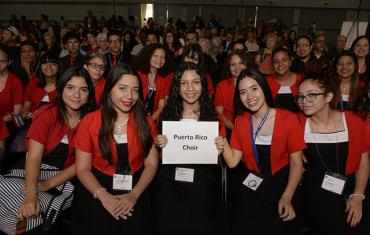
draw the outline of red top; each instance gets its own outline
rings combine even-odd
[[[41,107],[36,113],[34,117],[31,125],[28,131],[26,138],[26,147],[28,150],[28,145],[29,139],[36,141],[44,146],[44,155],[45,155],[52,151],[61,141],[65,135],[67,135],[68,141],[68,155],[65,163],[65,167],[71,166],[74,162],[74,152],[73,143],[77,127],[72,129],[64,122],[59,122],[59,111],[57,105],[53,104],[49,104]]]
[[[21,104],[23,105],[24,101],[23,99],[24,97],[24,88],[22,83],[20,79],[15,75],[11,73],[9,73],[5,83],[5,87],[4,87],[3,91],[0,91],[0,117],[7,113],[12,113],[14,109],[14,105]]]
[[[7,128],[3,120],[4,119],[0,119],[0,141],[4,140],[9,135],[8,132]]]
[[[89,114],[84,117],[79,126],[76,137],[75,144],[75,148],[84,152],[92,154],[92,166],[101,172],[108,175],[112,176],[116,173],[116,168],[112,165],[102,156],[99,146],[99,133],[101,125],[101,110],[97,110]],[[129,162],[132,174],[133,174],[142,167],[145,158],[141,142],[138,135],[136,130],[134,118],[134,115],[131,111],[130,114],[127,126],[127,133],[128,155]],[[118,158],[116,146],[114,139],[112,137],[111,141],[111,151],[115,162],[118,162]],[[147,116],[147,121],[148,121],[152,131],[152,137],[156,136],[156,131],[154,127],[154,124],[150,116]]]
[[[209,96],[213,97],[214,95],[214,87],[213,82],[209,74],[207,72],[205,76],[207,80],[208,92]],[[166,77],[167,81],[166,83],[164,97],[162,97],[160,98],[165,98],[167,96],[169,96],[169,92],[171,84],[173,79],[174,73],[171,73],[170,75]]]
[[[368,154],[370,158],[370,114],[365,122],[365,127],[367,136],[368,148]]]
[[[34,78],[32,79],[31,79],[26,88],[24,101],[28,101],[31,102],[32,106],[31,107],[30,112],[32,112],[36,111],[39,107],[41,102],[45,95],[49,95],[49,102],[52,103],[56,101],[56,89],[49,93],[47,92],[42,88],[38,87],[39,80],[38,78]]]
[[[352,113],[344,110],[345,114],[346,122],[348,130],[348,155],[346,165],[346,174],[349,175],[357,171],[362,157],[362,154],[368,151],[369,149],[367,136],[364,123],[361,119]],[[306,117],[302,114],[300,114],[299,117],[301,124],[302,131],[304,130],[306,122]]]
[[[276,74],[274,74],[267,76],[266,79],[270,87],[273,98],[275,98],[281,86],[277,81],[276,78]],[[295,83],[291,86],[290,85],[290,89],[291,91],[293,96],[296,97],[298,94],[298,86],[302,78],[302,75],[300,74],[296,74],[296,79]]]
[[[167,85],[165,85],[169,82],[167,78],[171,76],[169,75],[168,75],[165,77],[160,76],[157,72],[155,80],[156,86],[156,90],[155,97],[153,113],[154,112],[158,109],[158,104],[160,99],[164,99],[165,95],[165,90],[167,87]],[[146,99],[148,95],[149,81],[148,74],[146,74],[140,71],[138,71],[139,77],[141,78],[143,89],[144,100]]]
[[[99,105],[101,101],[101,97],[105,86],[106,80],[104,78],[100,78],[95,88],[95,98],[97,105]]]
[[[289,164],[290,158],[289,154],[306,149],[303,132],[296,114],[280,109],[275,109],[276,111],[274,127],[272,137],[271,150],[270,154],[271,170],[272,175],[273,175],[285,166]],[[259,170],[254,156],[252,142],[250,134],[250,129],[251,113],[245,112],[244,114],[237,117],[234,124],[230,144],[231,148],[242,151],[242,160],[245,167],[256,172]],[[285,124],[289,122],[289,126]]]
[[[227,79],[222,81],[217,84],[216,88],[216,92],[215,96],[214,101],[215,106],[222,106],[223,108],[223,114],[229,121],[233,122],[234,118],[234,106],[233,101],[234,97],[235,85],[234,79],[232,77],[228,77]]]

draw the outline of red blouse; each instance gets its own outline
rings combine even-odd
[[[56,101],[56,89],[51,92],[47,92],[42,88],[38,87],[39,80],[38,78],[35,78],[31,79],[26,88],[25,96],[24,100],[27,101],[31,102],[32,106],[31,107],[30,112],[32,112],[36,111],[39,107],[41,102],[45,95],[49,95],[49,102],[52,103]]]
[[[95,98],[97,105],[99,105],[101,101],[101,97],[105,86],[106,80],[104,78],[100,78],[95,88]]]
[[[222,106],[223,108],[223,114],[229,121],[233,122],[234,118],[234,106],[233,102],[234,96],[235,87],[234,78],[230,77],[218,83],[216,87],[216,92],[214,102],[215,106]]]
[[[285,166],[289,164],[290,158],[289,154],[300,151],[306,148],[303,132],[296,114],[280,109],[275,109],[276,111],[274,127],[272,137],[270,158],[272,175],[273,175]],[[247,112],[236,118],[232,132],[230,144],[231,148],[242,151],[242,160],[245,167],[256,172],[259,170],[254,156],[252,142],[250,134],[250,128],[251,114]]]
[[[281,86],[277,81],[276,78],[276,74],[274,74],[266,77],[266,79],[270,87],[273,98],[274,97],[276,96]],[[290,85],[290,89],[291,91],[293,96],[296,97],[298,94],[298,86],[302,78],[302,75],[300,74],[296,74],[296,79],[295,83],[291,86]]]
[[[348,156],[346,164],[346,174],[349,175],[357,171],[363,154],[369,150],[369,144],[368,146],[369,141],[367,138],[364,122],[357,116],[352,113],[345,111],[345,115],[348,132]],[[299,119],[301,123],[302,130],[304,130],[306,122],[306,118],[303,114],[299,114]]]
[[[4,114],[8,113],[12,113],[14,109],[14,105],[21,104],[23,105],[24,101],[24,88],[22,83],[20,79],[15,75],[11,73],[9,73],[7,78],[6,81],[4,89],[0,92],[0,117],[4,116]]]
[[[71,166],[74,162],[74,151],[73,144],[75,137],[77,127],[72,129],[64,122],[59,122],[59,112],[58,108],[56,104],[49,104],[41,107],[36,113],[34,117],[31,125],[28,131],[26,138],[26,147],[28,150],[29,140],[31,139],[43,145],[44,147],[44,155],[45,155],[52,151],[61,141],[65,135],[67,135],[68,141],[68,154],[67,159],[65,163],[65,167]]]
[[[112,165],[102,156],[99,146],[99,133],[101,125],[101,110],[97,110],[89,114],[84,117],[79,126],[77,133],[75,143],[75,148],[84,152],[92,154],[92,166],[103,173],[112,176],[116,173],[116,168]],[[134,115],[131,111],[129,118],[127,126],[127,134],[128,154],[129,162],[132,174],[133,174],[142,167],[145,158],[142,146],[138,135],[136,129],[134,121]],[[111,142],[111,149],[114,161],[118,161],[117,151],[115,142],[112,137]],[[154,128],[154,124],[150,116],[147,116],[147,120],[151,128],[153,139],[156,135],[156,129]]]

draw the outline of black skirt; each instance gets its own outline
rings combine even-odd
[[[218,227],[217,226],[220,213],[221,203],[221,169],[216,165],[202,166],[204,165],[161,165],[153,185],[153,200],[154,220],[155,234],[161,235],[174,234],[202,234],[206,235],[213,234],[217,234]],[[194,183],[175,181],[175,175],[176,167],[194,168]]]
[[[142,235],[151,234],[152,228],[151,218],[150,197],[146,189],[141,196],[140,196],[135,205],[133,215],[126,220],[122,219],[116,220],[103,206],[99,199],[93,199],[93,195],[82,185],[80,184],[76,187],[75,196],[72,207],[72,229],[74,234],[100,234],[110,234],[114,235],[117,234],[122,235],[126,234],[131,235]],[[122,192],[112,190],[112,177],[104,174],[94,169],[93,168],[93,173],[101,185],[106,188],[108,192],[114,195],[122,194]],[[133,177],[133,185],[136,184],[141,174],[141,171],[135,173]]]

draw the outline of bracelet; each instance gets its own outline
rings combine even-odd
[[[355,196],[360,196],[363,201],[365,199],[365,195],[363,194],[355,193],[350,195],[349,194],[349,198],[351,198]]]
[[[103,191],[106,191],[106,189],[107,188],[101,187],[100,188],[96,190],[93,194],[93,198],[97,199],[98,194]]]
[[[32,189],[28,190],[22,190],[22,194],[25,196],[31,193],[38,193],[38,190],[36,189]]]

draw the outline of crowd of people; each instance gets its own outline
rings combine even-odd
[[[158,26],[150,17],[143,27],[137,27],[132,17],[126,22],[122,17],[98,20],[89,12],[83,24],[70,29],[66,23],[51,25],[45,15],[35,23],[23,18],[0,28],[0,230],[6,234],[72,234],[274,234],[278,235],[293,234],[370,234],[370,188],[369,184],[370,124],[370,66],[369,37],[358,36],[349,48],[345,48],[347,37],[339,34],[333,48],[329,48],[325,34],[319,31],[314,35],[297,35],[281,22],[263,23],[257,28],[239,23],[227,29],[213,14],[207,24],[200,16],[188,24],[170,19],[164,26]],[[219,155],[218,164],[162,164],[162,150],[170,143],[162,128],[165,121],[217,122],[219,127],[214,143]]]

